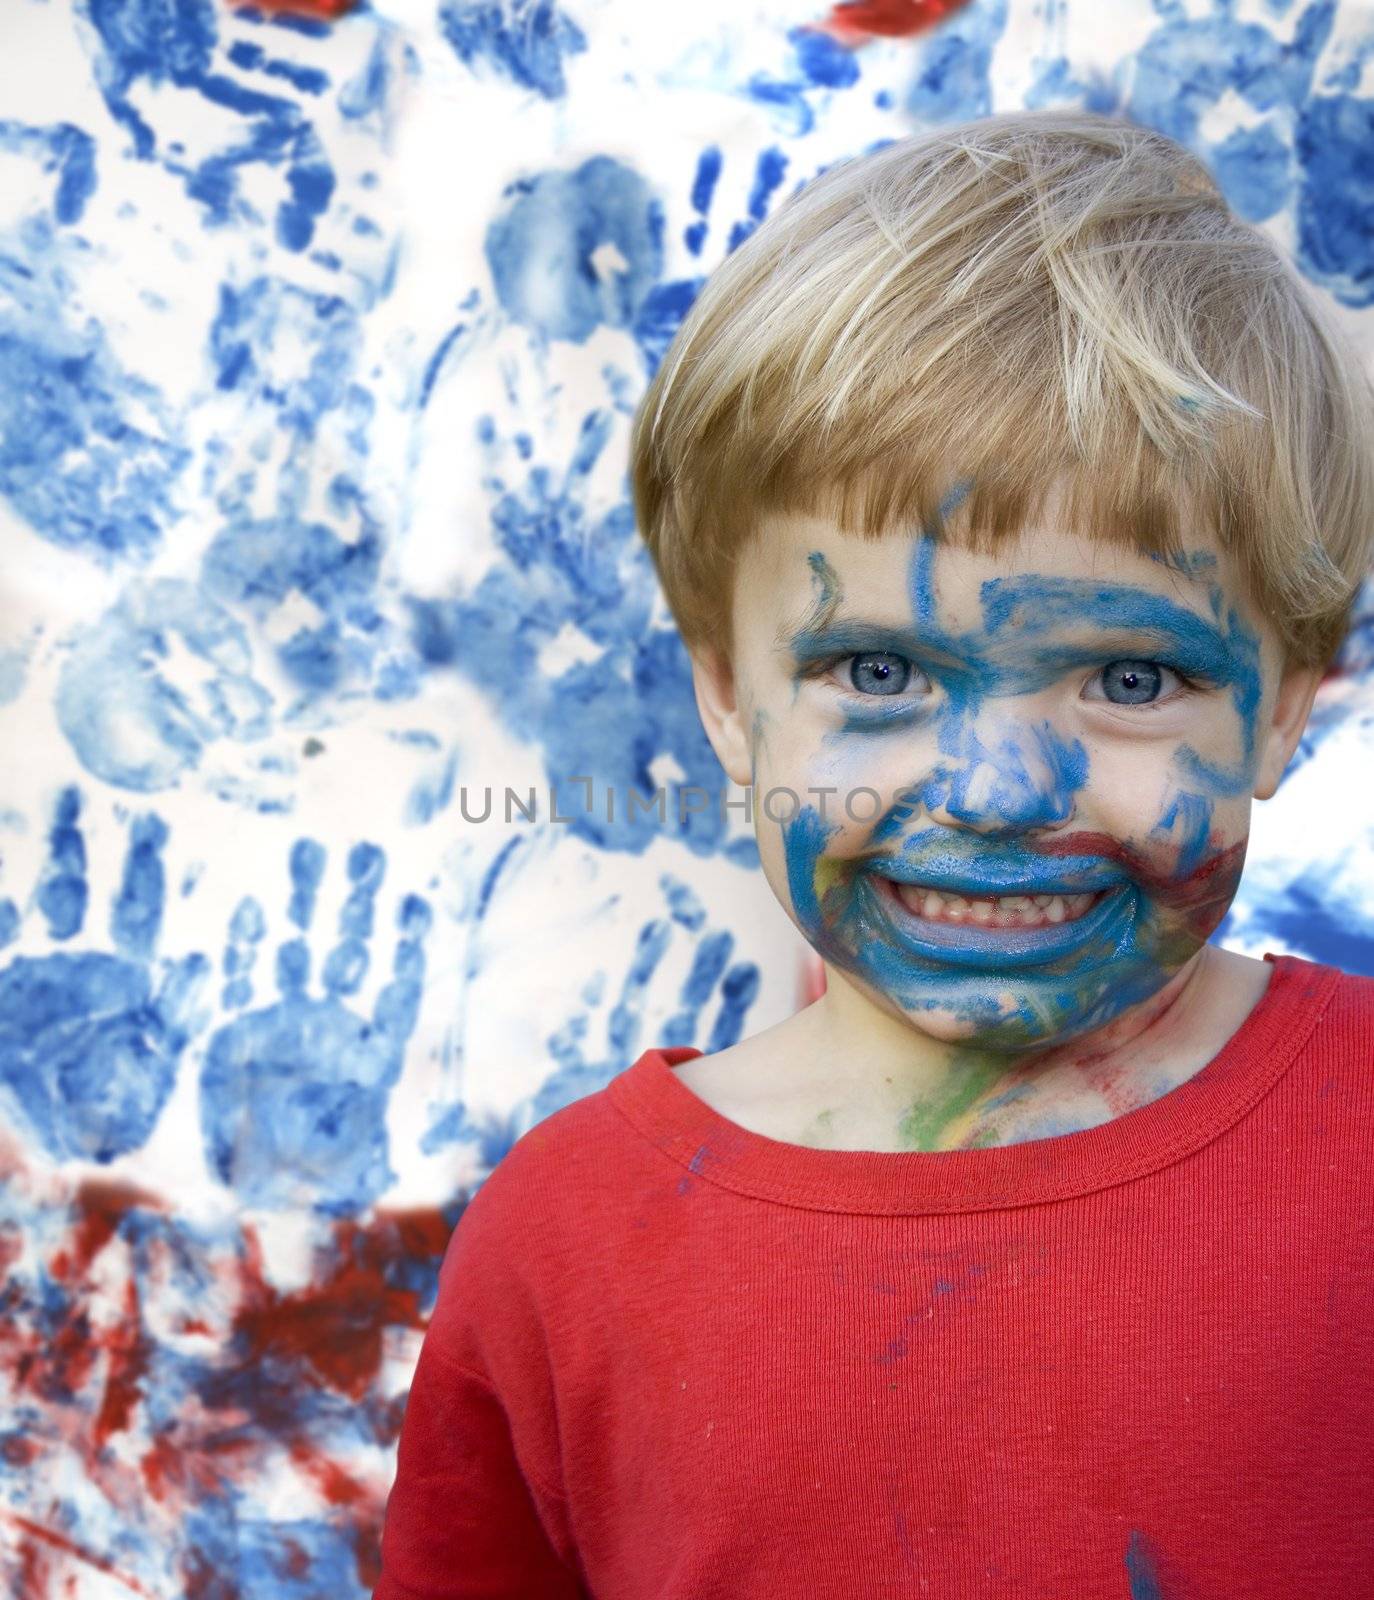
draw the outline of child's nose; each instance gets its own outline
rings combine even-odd
[[[955,752],[945,758],[924,785],[923,802],[932,820],[986,834],[1050,827],[1068,822],[1076,812],[1077,796],[1087,779],[1088,757],[1078,740],[1061,740],[1047,723],[1028,724],[1006,716],[991,722],[986,719],[960,729]]]

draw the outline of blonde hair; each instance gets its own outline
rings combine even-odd
[[[1254,599],[1298,662],[1321,665],[1338,649],[1374,540],[1371,386],[1360,363],[1273,244],[1230,212],[1204,167],[1181,146],[1143,127],[1082,112],[1013,112],[922,133],[828,168],[767,220],[711,275],[664,357],[634,418],[631,475],[637,518],[685,643],[730,651],[730,602],[736,558],[768,512],[816,512],[867,538],[920,527],[989,549],[1039,515],[1057,485],[1059,512],[1076,531],[1168,556],[1201,521],[1238,561]],[[969,486],[956,512],[940,514],[955,482]]]

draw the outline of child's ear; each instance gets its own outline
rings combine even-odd
[[[1310,714],[1316,692],[1324,675],[1322,668],[1289,664],[1282,673],[1271,719],[1263,731],[1254,798],[1263,801],[1273,796],[1298,744]]]
[[[705,646],[689,651],[698,708],[705,731],[726,773],[734,783],[747,787],[752,781],[751,761],[747,733],[737,697],[734,675],[730,662],[721,651]]]

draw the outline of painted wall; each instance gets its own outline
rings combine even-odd
[[[196,0],[6,0],[0,59],[0,1073],[0,1342],[0,1588],[28,1597],[349,1597],[369,1592],[400,1417],[443,1246],[467,1196],[520,1133],[659,1043],[719,1048],[788,1014],[804,991],[804,947],[770,897],[739,814],[623,815],[630,786],[718,785],[721,774],[696,718],[685,658],[632,527],[623,468],[631,410],[704,275],[793,189],[832,160],[915,127],[1022,104],[1122,109],[1203,153],[1242,214],[1267,226],[1374,347],[1374,14],[1362,1],[862,0],[831,19],[806,0],[699,0],[682,8],[616,0],[379,0],[326,23]],[[1374,973],[1373,617],[1366,617],[1325,689],[1297,766],[1256,820],[1248,879],[1221,936],[1250,953],[1284,949]],[[503,817],[507,785],[536,812]]]

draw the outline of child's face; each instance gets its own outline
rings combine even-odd
[[[697,659],[698,702],[718,752],[735,782],[755,784],[756,827],[766,878],[810,944],[872,999],[935,1037],[1015,1050],[1048,1046],[1102,1026],[1157,991],[1195,956],[1222,919],[1240,881],[1252,798],[1271,795],[1300,734],[1320,674],[1282,671],[1278,637],[1248,604],[1237,576],[1212,540],[1198,536],[1177,565],[1083,538],[1037,528],[983,556],[921,535],[864,542],[817,518],[772,518],[740,560],[734,600],[734,671]]]

